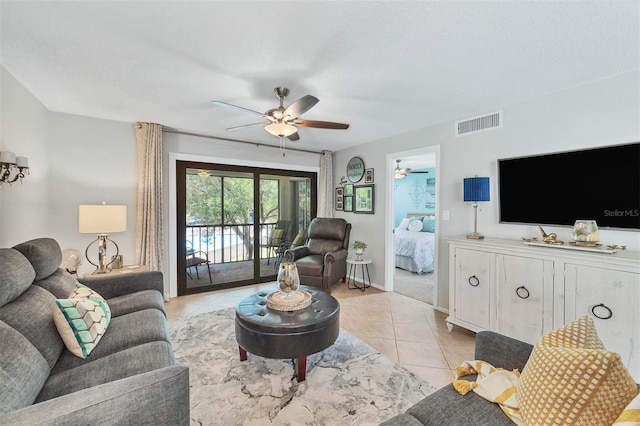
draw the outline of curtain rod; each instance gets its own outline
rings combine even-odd
[[[272,145],[260,143],[220,137],[196,132],[181,130],[164,126],[162,126],[162,130],[169,133],[180,134],[213,139],[224,141],[247,144],[253,145],[259,147],[264,147],[276,149],[280,150],[279,146]],[[317,154],[322,155],[322,152],[295,148],[287,146],[286,150]]]

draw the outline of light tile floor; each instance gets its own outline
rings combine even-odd
[[[338,283],[332,288],[332,295],[340,301],[341,307],[340,321],[341,327],[438,388],[453,381],[456,367],[463,361],[474,359],[475,334],[459,327],[454,327],[452,332],[448,332],[445,321],[446,314],[434,310],[432,306],[400,294],[392,292],[385,292],[372,287],[364,291],[347,289],[346,284]],[[261,290],[275,290],[275,283],[266,283],[239,288],[178,297],[166,303],[167,314],[169,318],[188,316],[235,306],[244,298]]]

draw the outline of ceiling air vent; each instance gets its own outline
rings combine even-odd
[[[502,111],[487,115],[459,121],[456,122],[455,136],[460,136],[464,135],[502,127]]]

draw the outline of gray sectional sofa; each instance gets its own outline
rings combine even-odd
[[[54,239],[40,238],[13,247],[0,249],[0,425],[85,425],[89,424],[164,425],[189,425],[189,372],[186,366],[176,365],[164,310],[162,273],[156,272],[129,274],[113,274],[85,280],[85,284],[105,299],[111,311],[111,319],[106,331],[91,353],[84,359],[74,355],[67,349],[54,323],[52,311],[55,299],[66,299],[76,286],[78,279],[59,267],[61,260],[60,246]]]
[[[423,399],[411,407],[404,413],[385,421],[381,426],[420,426],[424,425],[441,426],[447,425],[458,426],[514,426],[513,422],[505,415],[498,405],[483,398],[473,392],[461,395],[449,384]],[[492,365],[501,367],[507,370],[512,370],[516,368],[522,371],[533,349],[533,345],[490,331],[483,331],[476,334],[475,359],[488,362]],[[474,381],[476,376],[465,376],[464,380]]]

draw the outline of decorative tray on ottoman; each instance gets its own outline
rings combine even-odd
[[[303,309],[311,304],[311,294],[302,290],[297,290],[287,295],[288,294],[280,291],[273,292],[266,297],[267,307],[279,311],[293,311]]]

